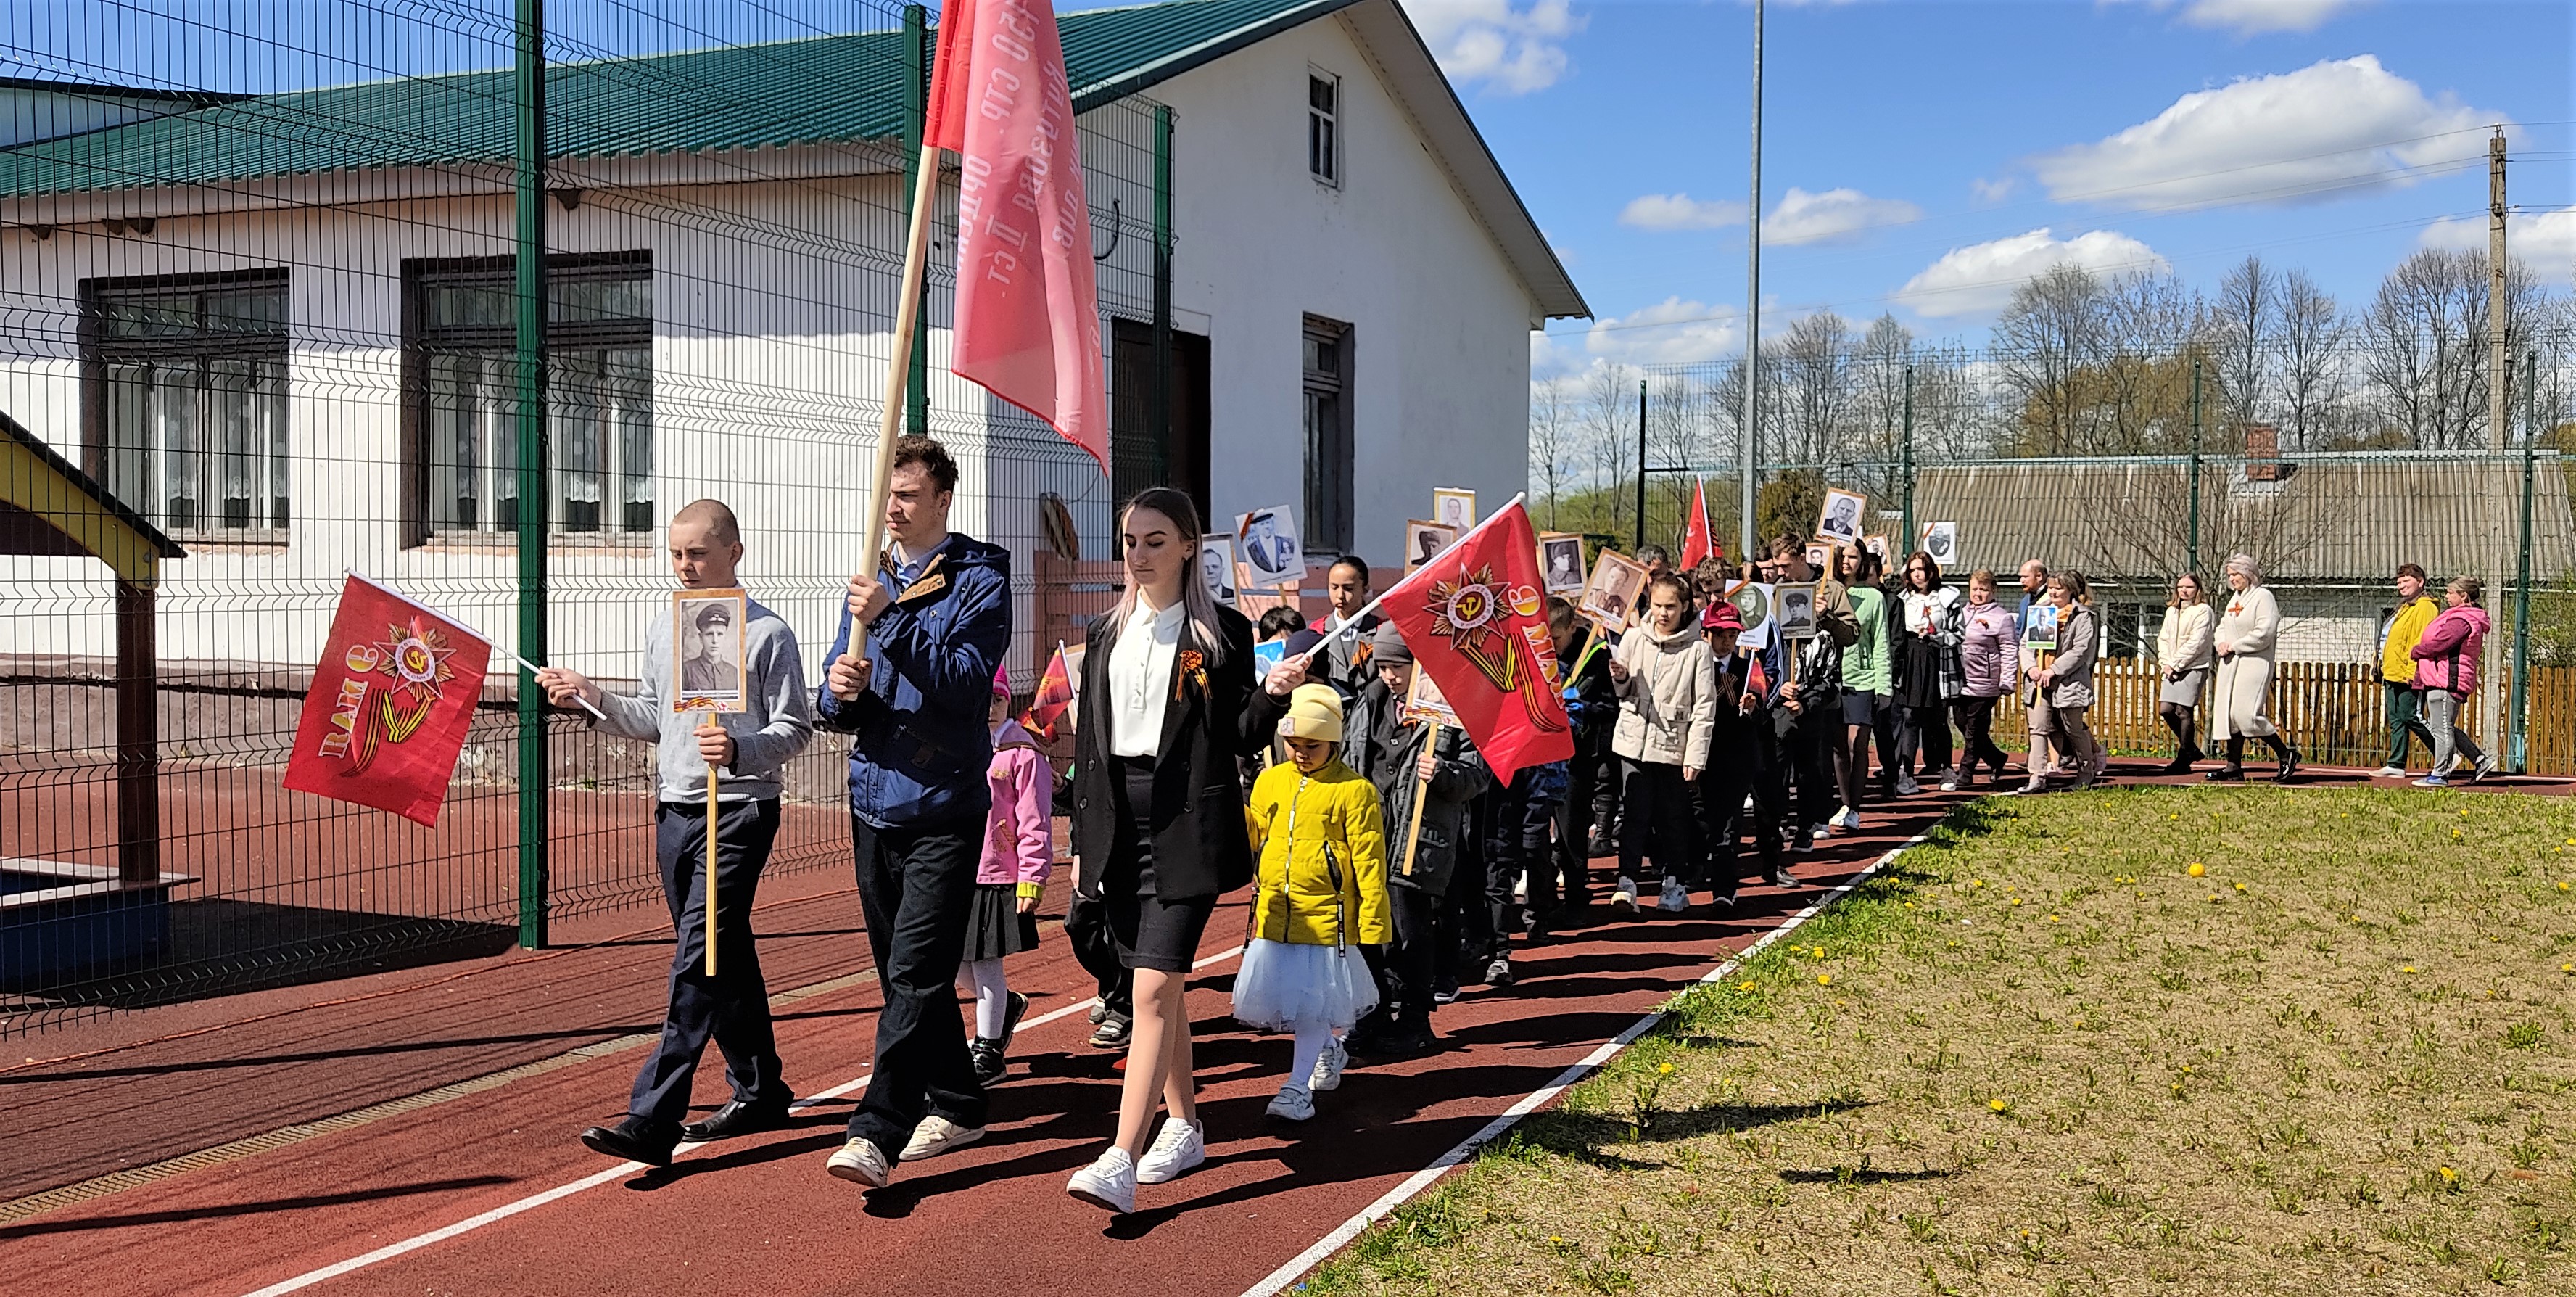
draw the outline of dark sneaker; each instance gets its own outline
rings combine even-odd
[[[1104,1017],[1089,1039],[1089,1043],[1093,1048],[1123,1052],[1128,1048],[1132,1029],[1131,1020],[1124,1015],[1112,1014]]]
[[[1516,977],[1507,955],[1497,955],[1487,965],[1484,976],[1485,983],[1489,986],[1497,988],[1505,988],[1514,984]]]
[[[1435,983],[1432,997],[1435,1004],[1448,1004],[1456,1002],[1460,997],[1460,988],[1456,982],[1443,982]]]
[[[1770,879],[1771,885],[1785,889],[1795,889],[1804,885],[1784,867],[1775,867],[1772,871]]]

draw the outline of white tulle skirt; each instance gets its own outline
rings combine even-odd
[[[1319,1026],[1340,1030],[1349,1029],[1379,1004],[1376,982],[1358,951],[1334,946],[1278,942],[1256,938],[1248,943],[1234,985],[1233,1017],[1244,1025],[1266,1030],[1287,1031]]]

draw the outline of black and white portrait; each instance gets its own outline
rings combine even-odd
[[[1859,548],[1863,515],[1866,507],[1866,497],[1858,493],[1828,488],[1815,531],[1817,537],[1843,549]]]
[[[1232,539],[1228,537],[1203,537],[1201,559],[1202,576],[1212,597],[1218,604],[1232,606],[1236,599],[1234,574],[1236,570]]]
[[[1241,559],[1251,573],[1251,584],[1275,586],[1303,580],[1304,564],[1293,512],[1287,505],[1254,511],[1237,518],[1237,541]]]
[[[1932,522],[1925,527],[1922,539],[1922,551],[1944,570],[1955,566],[1957,546],[1957,524],[1953,522]]]
[[[1576,595],[1583,589],[1585,578],[1582,561],[1582,541],[1579,535],[1550,533],[1542,537],[1540,545],[1545,588],[1552,595]]]
[[[740,589],[691,589],[673,593],[671,696],[674,710],[739,711],[745,709],[742,685],[747,597]]]
[[[1776,595],[1776,628],[1783,639],[1811,638],[1817,632],[1813,589],[1803,586],[1779,588]]]
[[[1460,488],[1436,488],[1434,492],[1434,522],[1459,533],[1474,525],[1476,518],[1476,491]]]

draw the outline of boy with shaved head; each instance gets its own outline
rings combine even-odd
[[[582,1142],[602,1154],[657,1166],[667,1165],[678,1142],[711,1140],[783,1126],[792,1097],[782,1077],[750,919],[757,882],[778,827],[782,769],[814,736],[813,711],[794,634],[773,611],[746,598],[745,626],[725,628],[742,639],[741,713],[676,713],[660,692],[672,678],[675,631],[667,605],[647,619],[639,692],[615,695],[570,669],[542,668],[536,679],[558,707],[587,701],[602,713],[592,726],[615,735],[658,742],[657,856],[676,937],[667,1009],[658,1047],[642,1066],[623,1121],[582,1131]],[[680,509],[668,529],[673,572],[684,589],[732,589],[744,551],[737,520],[728,506],[707,498]],[[724,1056],[733,1098],[705,1120],[684,1125],[699,1057],[711,1036]],[[705,973],[707,838],[716,841],[716,974]],[[707,812],[707,775],[720,769],[717,814]]]

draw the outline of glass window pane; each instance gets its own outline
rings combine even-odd
[[[602,461],[600,391],[602,354],[594,350],[554,352],[549,397],[555,482],[560,508],[556,524],[566,532],[600,531],[604,467]]]
[[[586,274],[557,279],[550,287],[550,320],[560,323],[611,320],[649,320],[652,315],[651,282],[649,272],[609,277]]]
[[[631,534],[652,531],[654,506],[651,401],[651,353],[648,347],[609,351],[609,395],[616,438],[619,513],[618,526]]]
[[[153,386],[155,376],[153,366],[141,364],[107,365],[105,377],[105,486],[131,507],[148,516],[154,513],[151,496]]]
[[[210,459],[211,515],[214,525],[235,530],[251,527],[258,512],[253,503],[260,493],[258,479],[265,466],[265,448],[255,439],[259,431],[253,398],[252,365],[247,360],[219,359],[210,362],[207,371],[207,451]]]
[[[150,439],[159,454],[162,470],[160,519],[171,528],[191,528],[199,525],[199,504],[202,497],[199,372],[192,370],[166,371],[154,392]]]
[[[269,359],[255,362],[256,407],[269,460],[268,495],[268,526],[282,530],[289,526],[290,464],[289,458],[286,365],[283,359]]]
[[[286,290],[280,285],[208,293],[204,300],[204,328],[209,333],[277,334],[285,332],[287,308]]]
[[[190,293],[151,296],[111,296],[100,302],[98,315],[106,336],[123,338],[181,337],[196,333],[198,322],[195,297]]]
[[[1337,88],[1334,82],[1325,78],[1310,76],[1310,106],[1317,111],[1328,114],[1334,112]]]
[[[508,286],[492,284],[431,285],[424,293],[424,320],[431,328],[477,327],[506,327],[515,323],[514,294]]]

